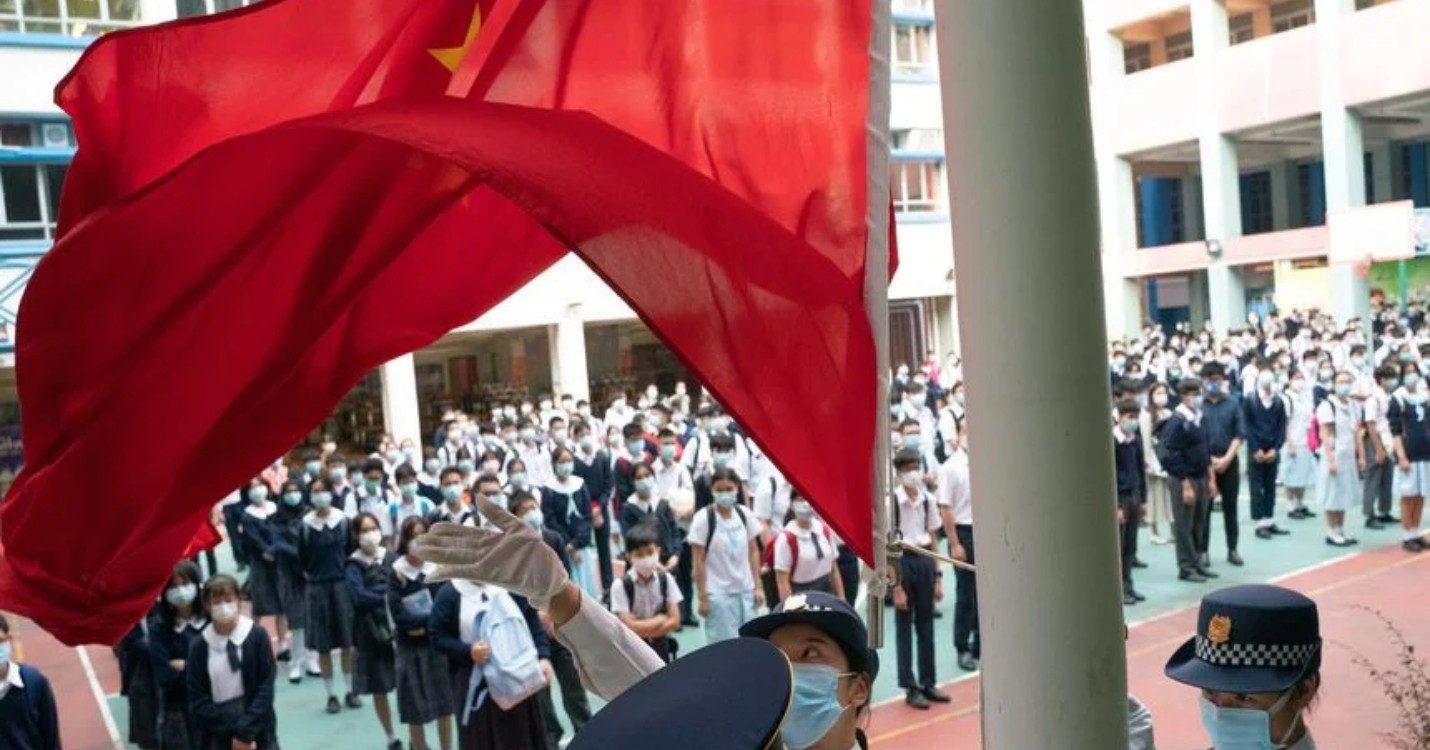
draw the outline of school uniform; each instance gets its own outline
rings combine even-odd
[[[1327,425],[1332,425],[1332,438],[1327,445],[1323,440],[1322,452],[1334,454],[1338,472],[1330,474],[1330,460],[1323,460],[1320,465],[1318,486],[1320,502],[1324,510],[1346,512],[1359,504],[1362,492],[1356,458],[1356,430],[1362,421],[1362,411],[1359,405],[1348,398],[1343,401],[1336,396],[1322,402],[1315,412],[1318,422],[1323,428]]]
[[[419,495],[408,501],[402,498],[390,504],[387,511],[390,526],[393,531],[392,537],[394,540],[408,518],[420,518],[425,520],[436,508],[433,502]]]
[[[353,646],[353,606],[345,581],[344,564],[351,549],[350,521],[340,513],[331,510],[325,518],[313,511],[304,516],[300,533],[299,553],[306,580],[306,642],[309,649],[320,654]]]
[[[270,549],[275,559],[279,613],[286,617],[290,630],[299,631],[306,629],[306,583],[298,549],[303,518],[310,509],[305,505],[289,506],[280,502],[278,508],[269,521],[272,537]],[[295,642],[295,649],[300,647]]]
[[[250,562],[247,582],[251,604],[252,616],[259,617],[283,614],[278,590],[277,555],[273,548],[279,541],[276,528],[271,520],[278,510],[277,505],[268,501],[260,504],[247,503],[241,518],[242,543]]]
[[[809,591],[818,591],[834,594],[833,579],[837,557],[837,539],[823,522],[818,519],[811,519],[808,528],[801,526],[799,520],[793,520],[778,529],[773,540],[772,568],[776,572],[789,573],[791,593],[801,593]],[[769,601],[779,601],[778,597]]]
[[[895,633],[899,688],[907,690],[928,690],[936,686],[933,632],[934,591],[939,573],[932,559],[916,554],[905,554],[900,557],[901,583],[908,605],[895,613]],[[943,527],[936,501],[920,484],[912,497],[905,487],[895,489],[895,524],[906,543],[930,549],[934,546],[934,532]],[[915,677],[913,661],[914,636],[918,639],[918,673]]]
[[[427,514],[426,519],[429,526],[444,522],[461,525],[474,516],[474,511],[464,503],[459,502],[459,506],[455,509],[445,501],[435,507]]]
[[[545,730],[537,699],[533,696],[504,711],[492,700],[484,698],[480,689],[475,697],[468,695],[475,666],[471,659],[471,646],[479,638],[475,627],[478,614],[492,608],[494,598],[508,597],[522,613],[538,658],[549,659],[549,642],[536,614],[524,598],[495,587],[464,581],[454,581],[438,590],[429,619],[428,632],[434,646],[447,659],[449,680],[458,708],[457,747],[461,750],[545,750]],[[470,706],[469,699],[481,702],[463,721],[463,715]]]
[[[555,479],[550,453],[546,446],[538,443],[528,443],[524,441],[518,443],[515,452],[522,461],[526,468],[528,482],[533,487],[540,487]]]
[[[1364,451],[1367,467],[1363,481],[1362,510],[1367,521],[1378,521],[1390,515],[1396,465],[1396,459],[1388,416],[1391,399],[1390,394],[1377,384],[1369,392],[1363,404],[1366,435]],[[1371,437],[1372,430],[1379,437],[1384,453],[1384,460],[1376,462]]]
[[[1288,418],[1287,436],[1280,463],[1280,481],[1286,489],[1305,489],[1311,485],[1315,478],[1316,460],[1309,448],[1308,436],[1314,409],[1313,399],[1303,391],[1299,393],[1289,389],[1282,395]]]
[[[541,488],[542,509],[545,525],[565,537],[572,552],[572,580],[583,590],[596,597],[600,596],[601,589],[593,547],[591,497],[582,480],[574,475],[563,482],[554,479]]]
[[[436,451],[436,456],[444,468],[457,466],[459,459],[459,454],[464,451],[473,458],[479,457],[484,451],[479,447],[465,440],[460,440],[455,446],[444,438]]]
[[[212,624],[208,625],[193,644],[187,658],[185,671],[190,707],[203,735],[199,746],[207,750],[229,750],[233,739],[256,743],[258,750],[277,750],[277,723],[273,705],[276,665],[268,633],[247,616],[240,616],[234,630],[227,637],[216,633]]]
[[[1148,477],[1146,503],[1148,510],[1148,521],[1156,533],[1161,533],[1164,527],[1169,529],[1172,522],[1172,497],[1168,479],[1156,455],[1157,435],[1161,427],[1170,416],[1170,410],[1160,410],[1155,415],[1153,409],[1144,409],[1139,416],[1140,426],[1140,437],[1143,443],[1143,452],[1147,465]]]
[[[201,614],[191,619],[166,622],[161,618],[154,618],[150,629],[151,645],[157,665],[161,708],[159,718],[160,747],[164,750],[201,750],[202,731],[189,705],[185,669],[174,669],[171,662],[177,660],[186,661],[195,643],[202,641],[201,633],[209,623]]]
[[[645,578],[634,571],[627,572],[611,590],[611,612],[618,615],[623,612],[628,612],[637,620],[647,619],[666,613],[670,604],[680,605],[683,596],[673,576],[664,569]],[[668,634],[659,638],[643,639],[655,652],[663,662],[673,661],[676,651],[676,645]]]
[[[1136,596],[1132,581],[1133,563],[1136,559],[1137,547],[1137,536],[1142,506],[1147,492],[1146,463],[1141,440],[1135,435],[1127,434],[1119,424],[1112,430],[1118,506],[1124,518],[1120,526],[1120,546],[1122,577],[1125,594]]]
[[[668,502],[659,499],[653,494],[649,501],[644,500],[637,494],[632,494],[621,504],[620,525],[622,529],[629,530],[643,523],[653,524],[659,534],[660,558],[663,563],[673,555],[678,555],[675,579],[682,595],[680,603],[682,622],[693,622],[692,603],[693,595],[692,562],[691,551],[685,542],[689,531],[682,528]]]
[[[384,539],[391,539],[395,533],[390,512],[393,505],[401,502],[398,494],[384,484],[378,490],[369,492],[364,484],[355,490],[354,496],[353,513],[347,514],[350,518],[354,518],[360,513],[367,513],[373,515],[378,521],[380,530]]]
[[[358,695],[386,694],[394,689],[396,684],[395,659],[392,629],[387,610],[387,589],[388,573],[385,562],[387,554],[380,546],[372,556],[360,549],[351,553],[344,568],[346,586],[352,602],[354,630],[354,653],[351,692]]]
[[[1204,401],[1201,417],[1202,425],[1207,437],[1207,447],[1212,457],[1227,455],[1233,441],[1245,441],[1246,432],[1242,407],[1238,400],[1228,396],[1215,401],[1209,398]],[[1219,500],[1222,506],[1223,522],[1227,551],[1232,554],[1238,550],[1239,530],[1238,506],[1241,474],[1238,455],[1233,453],[1225,470],[1215,475]],[[1205,558],[1209,550],[1211,504],[1206,509],[1207,519],[1198,546],[1198,552]]]
[[[1171,480],[1173,524],[1180,575],[1183,579],[1197,577],[1202,568],[1199,557],[1198,540],[1205,538],[1209,515],[1210,501],[1207,483],[1210,457],[1206,433],[1202,426],[1202,416],[1183,404],[1175,409],[1158,436],[1162,452],[1161,463]],[[1183,501],[1183,483],[1191,483],[1194,498],[1190,505]]]
[[[128,742],[143,750],[156,750],[160,747],[159,726],[162,705],[162,697],[158,681],[160,664],[153,646],[152,626],[157,614],[152,612],[131,629],[114,649],[119,659],[121,683],[120,693],[126,698],[128,706]]]
[[[433,647],[427,629],[434,598],[442,583],[430,583],[426,580],[436,569],[435,564],[425,563],[418,567],[414,566],[404,557],[397,557],[390,567],[386,597],[388,610],[395,626],[395,663],[398,718],[402,724],[425,724],[454,713],[455,703],[448,678],[446,661]]]
[[[1247,451],[1250,458],[1260,451],[1272,450],[1277,452],[1277,458],[1266,463],[1251,459],[1247,468],[1248,482],[1250,489],[1251,518],[1259,530],[1268,530],[1274,527],[1276,481],[1280,460],[1280,454],[1286,441],[1288,421],[1286,404],[1280,396],[1273,394],[1267,399],[1258,391],[1243,399],[1243,409]]]
[[[574,456],[574,474],[582,479],[596,507],[600,508],[603,523],[599,526],[593,525],[598,561],[598,570],[604,590],[608,589],[613,578],[611,539],[611,526],[615,519],[612,504],[612,495],[615,486],[614,463],[608,450],[596,451],[588,455],[578,450]]]
[[[12,661],[9,665],[5,676],[0,681],[0,746],[8,750],[60,750],[61,742],[55,698],[50,683],[40,671],[28,665]]]
[[[1394,471],[1396,493],[1400,498],[1430,496],[1430,416],[1427,412],[1426,386],[1422,384],[1414,393],[1403,387],[1398,389],[1387,411],[1389,426],[1394,438],[1399,440],[1410,464],[1409,471],[1402,471],[1397,464]]]
[[[693,518],[687,544],[705,548],[705,592],[709,601],[709,612],[704,624],[708,644],[736,637],[740,626],[755,616],[754,594],[757,571],[750,569],[750,543],[759,537],[759,528],[751,513],[738,505],[730,508],[728,516],[721,516],[717,505],[698,512]]]
[[[949,508],[955,525],[952,533],[965,552],[967,563],[976,565],[976,556],[973,527],[973,513],[968,455],[966,450],[959,446],[949,457],[940,469],[938,502],[940,506]],[[970,655],[976,659],[981,658],[981,634],[978,621],[978,603],[976,581],[973,571],[955,569],[954,643],[957,653]]]
[[[240,569],[247,567],[249,560],[246,552],[241,543],[242,530],[241,525],[241,518],[246,505],[246,501],[239,490],[233,490],[220,501],[220,508],[227,536],[235,562]]]
[[[581,681],[581,676],[573,654],[563,646],[551,639],[549,643],[551,664],[561,692],[563,705],[575,732],[579,731],[592,716],[589,700]],[[558,747],[562,736],[562,729],[549,688],[538,696],[546,732],[548,748]],[[572,564],[567,553],[567,542],[561,534],[543,526],[540,531],[544,543],[556,554],[568,576],[572,570]]]

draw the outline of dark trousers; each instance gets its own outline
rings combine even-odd
[[[978,617],[978,605],[975,573],[957,568],[954,571],[956,601],[954,611],[954,644],[958,654],[968,653],[977,658],[981,658],[981,640]],[[967,563],[976,564],[973,529],[972,525],[955,525],[955,533],[960,546],[965,550]]]
[[[1183,482],[1174,478],[1170,483],[1171,501],[1176,553],[1180,572],[1195,572],[1199,566],[1199,540],[1205,537],[1205,530],[1209,520],[1210,505],[1206,478],[1191,479],[1194,493],[1194,501],[1189,505],[1183,501]]]
[[[214,549],[211,548],[191,557],[191,561],[196,567],[200,567],[200,572],[203,572],[200,566],[200,560],[201,556],[207,561],[207,577],[211,577],[218,573],[216,553]]]
[[[603,591],[609,591],[613,581],[612,554],[609,520],[605,526],[595,529],[595,543],[598,560],[598,569]],[[609,508],[604,511],[605,518],[609,519]]]
[[[836,564],[838,573],[841,578],[844,590],[844,597],[847,603],[853,606],[855,602],[860,584],[859,561],[851,549],[841,544]]]
[[[1239,538],[1238,513],[1238,500],[1240,485],[1239,459],[1234,458],[1223,473],[1216,475],[1215,479],[1223,514],[1227,552],[1237,551]],[[1199,537],[1197,551],[1205,555],[1209,549],[1211,503],[1209,502],[1206,509],[1206,522]]]
[[[223,507],[222,512],[229,543],[235,562],[240,566],[247,566],[250,561],[241,541],[241,533],[240,524],[245,505],[245,502],[235,502]]]
[[[937,571],[933,560],[906,552],[901,559],[901,585],[907,599],[907,608],[895,612],[895,634],[898,669],[898,683],[901,688],[930,688],[935,686],[935,657],[933,635],[934,590]],[[913,638],[916,634],[918,642],[918,665],[919,679],[915,679],[913,669]]]
[[[1393,473],[1396,467],[1392,458],[1379,464],[1369,464],[1365,473],[1363,488],[1363,513],[1367,519],[1390,515],[1392,500]],[[1368,448],[1366,454],[1373,457],[1373,451]]]
[[[1247,474],[1249,488],[1251,517],[1253,521],[1268,520],[1274,517],[1275,506],[1276,480],[1278,473],[1279,459],[1268,463],[1253,462],[1249,463]]]
[[[683,544],[681,550],[677,567],[675,573],[675,579],[683,597],[682,602],[678,605],[682,622],[689,622],[695,620],[691,603],[694,599],[692,574],[693,566],[693,560],[690,544]]]
[[[550,657],[557,684],[561,692],[562,702],[573,729],[573,736],[592,718],[587,695],[581,683],[573,654],[553,638],[550,643]],[[552,688],[549,687],[538,694],[538,704],[543,720],[547,750],[559,750],[563,729],[556,712]]]
[[[1137,542],[1142,502],[1137,493],[1119,493],[1118,506],[1123,515],[1123,521],[1119,526],[1122,579],[1125,587],[1131,588],[1132,578],[1132,563],[1137,557]]]

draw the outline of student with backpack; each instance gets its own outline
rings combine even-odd
[[[763,603],[763,592],[755,585],[761,561],[758,546],[759,528],[753,516],[742,507],[743,488],[740,476],[728,467],[713,471],[710,481],[714,504],[693,516],[688,541],[692,551],[694,584],[697,592],[699,614],[703,618],[708,644],[736,637],[740,626],[755,616],[755,607]]]
[[[766,546],[765,556],[775,576],[779,602],[787,599],[791,594],[812,591],[821,591],[844,599],[842,579],[834,568],[837,557],[838,541],[828,526],[816,517],[813,507],[807,500],[796,498],[791,502],[790,512],[793,517]]]
[[[1415,362],[1404,362],[1401,367],[1403,384],[1391,399],[1387,416],[1393,438],[1396,493],[1401,499],[1402,548],[1408,552],[1417,553],[1425,550],[1427,546],[1420,528],[1426,494],[1430,492],[1430,414],[1427,414],[1428,388]]]
[[[680,628],[679,605],[683,597],[674,579],[661,562],[658,529],[650,522],[626,530],[624,537],[628,566],[626,573],[615,582],[611,590],[611,610],[622,622],[639,636],[667,663],[674,660],[678,646],[670,635]]]

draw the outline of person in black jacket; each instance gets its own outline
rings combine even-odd
[[[191,647],[185,666],[189,703],[203,736],[200,746],[206,750],[277,750],[277,722],[273,704],[276,664],[269,635],[261,626],[239,612],[239,584],[228,575],[217,575],[205,582],[203,597],[211,621]]]
[[[200,750],[201,730],[189,708],[185,669],[188,656],[196,642],[202,642],[201,633],[209,624],[198,596],[201,576],[197,566],[189,561],[182,561],[176,565],[159,604],[151,629],[151,647],[159,665],[158,678],[160,689],[159,739],[162,750]]]
[[[1121,542],[1121,562],[1125,605],[1134,605],[1146,599],[1136,591],[1132,581],[1133,562],[1136,557],[1138,527],[1147,495],[1146,464],[1142,440],[1139,434],[1141,405],[1133,398],[1125,398],[1117,403],[1118,423],[1112,428],[1118,499],[1118,518]]]
[[[599,572],[603,590],[608,590],[613,580],[610,520],[614,518],[612,498],[615,491],[614,460],[609,450],[599,448],[596,437],[586,421],[576,421],[571,430],[575,448],[575,474],[582,478],[594,504],[592,524],[594,530]]]
[[[23,665],[14,660],[10,626],[6,617],[0,613],[0,747],[9,750],[61,750],[61,742],[54,694],[49,682],[40,671],[28,665]]]
[[[161,710],[161,696],[158,682],[161,664],[154,646],[153,632],[158,613],[159,603],[150,613],[130,630],[114,649],[119,663],[121,682],[121,694],[126,698],[128,706],[128,742],[142,750],[158,750],[161,744],[158,732]]]
[[[388,750],[402,750],[402,743],[395,737],[388,694],[396,688],[394,644],[387,609],[388,552],[381,546],[384,534],[378,518],[371,513],[360,513],[351,521],[355,549],[345,562],[344,571],[346,586],[353,605],[354,621],[354,660],[352,693],[356,695],[371,695],[375,713],[385,734]]]
[[[1213,497],[1219,497],[1221,503],[1228,562],[1234,566],[1243,566],[1243,560],[1238,551],[1239,533],[1238,505],[1240,484],[1239,452],[1245,433],[1244,416],[1239,400],[1232,397],[1231,391],[1236,390],[1228,381],[1225,367],[1219,362],[1207,362],[1202,370],[1205,399],[1201,413],[1201,426],[1207,440],[1212,478],[1216,488]],[[1199,561],[1202,571],[1210,568],[1209,546],[1211,505],[1206,508],[1207,522],[1198,541]]]
[[[1202,424],[1202,388],[1200,380],[1188,377],[1179,382],[1178,391],[1181,402],[1163,426],[1159,438],[1159,460],[1174,484],[1172,501],[1173,521],[1180,580],[1198,583],[1217,576],[1202,566],[1197,549],[1197,542],[1205,533],[1211,496],[1215,491],[1206,433]]]
[[[1244,424],[1246,432],[1247,449],[1250,461],[1247,471],[1250,490],[1251,517],[1256,526],[1256,537],[1269,540],[1277,535],[1290,533],[1276,526],[1274,522],[1276,483],[1280,464],[1280,454],[1287,437],[1289,410],[1285,401],[1275,393],[1276,379],[1271,371],[1263,369],[1258,375],[1255,394],[1243,399]]]
[[[425,724],[436,721],[440,748],[450,750],[452,744],[452,717],[455,707],[444,658],[433,648],[427,629],[434,597],[443,584],[429,582],[427,578],[436,571],[436,565],[423,561],[417,552],[415,541],[428,531],[427,521],[416,518],[405,519],[399,531],[395,557],[390,568],[386,598],[388,609],[396,629],[396,689],[399,720],[408,726],[410,749],[429,750],[425,733]]]

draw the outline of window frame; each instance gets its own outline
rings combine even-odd
[[[1127,43],[1123,42],[1123,50],[1124,74],[1131,74],[1152,68],[1150,42]]]
[[[1272,33],[1281,33],[1312,25],[1316,22],[1314,0],[1284,0],[1270,5]]]
[[[112,17],[111,3],[124,0],[94,0],[97,7],[98,17],[72,13],[70,4],[84,0],[51,0],[56,6],[56,16],[42,15],[26,12],[25,0],[14,0],[12,9],[0,10],[0,31],[14,31],[20,33],[54,34],[77,38],[98,36],[111,31],[134,27],[143,24],[142,6],[135,0],[133,6],[136,17],[131,19],[117,19]]]
[[[945,213],[947,209],[945,177],[945,158],[939,157],[896,158],[890,161],[890,193],[895,213],[899,215],[925,215]],[[909,167],[918,168],[918,178],[915,182],[921,188],[918,197],[910,197]]]
[[[907,78],[932,79],[937,75],[937,58],[936,41],[932,24],[915,22],[896,21],[892,24],[890,42],[891,46],[890,59],[892,76],[896,79]],[[906,60],[900,59],[899,39],[901,31],[910,34],[910,51],[914,57],[919,57],[920,50],[926,58],[921,60],[916,59]],[[920,44],[920,35],[926,36],[925,43]]]
[[[1166,51],[1166,59],[1168,63],[1193,58],[1195,53],[1192,31],[1189,29],[1183,32],[1169,35],[1163,39]]]
[[[59,190],[50,190],[49,169],[55,166],[62,166],[67,170],[68,164],[58,165],[43,163],[0,164],[0,169],[21,169],[28,168],[34,170],[35,180],[36,199],[39,211],[39,220],[11,221],[7,213],[4,182],[0,179],[0,242],[15,240],[53,240],[56,234],[58,205],[51,205],[52,199],[59,195]]]

